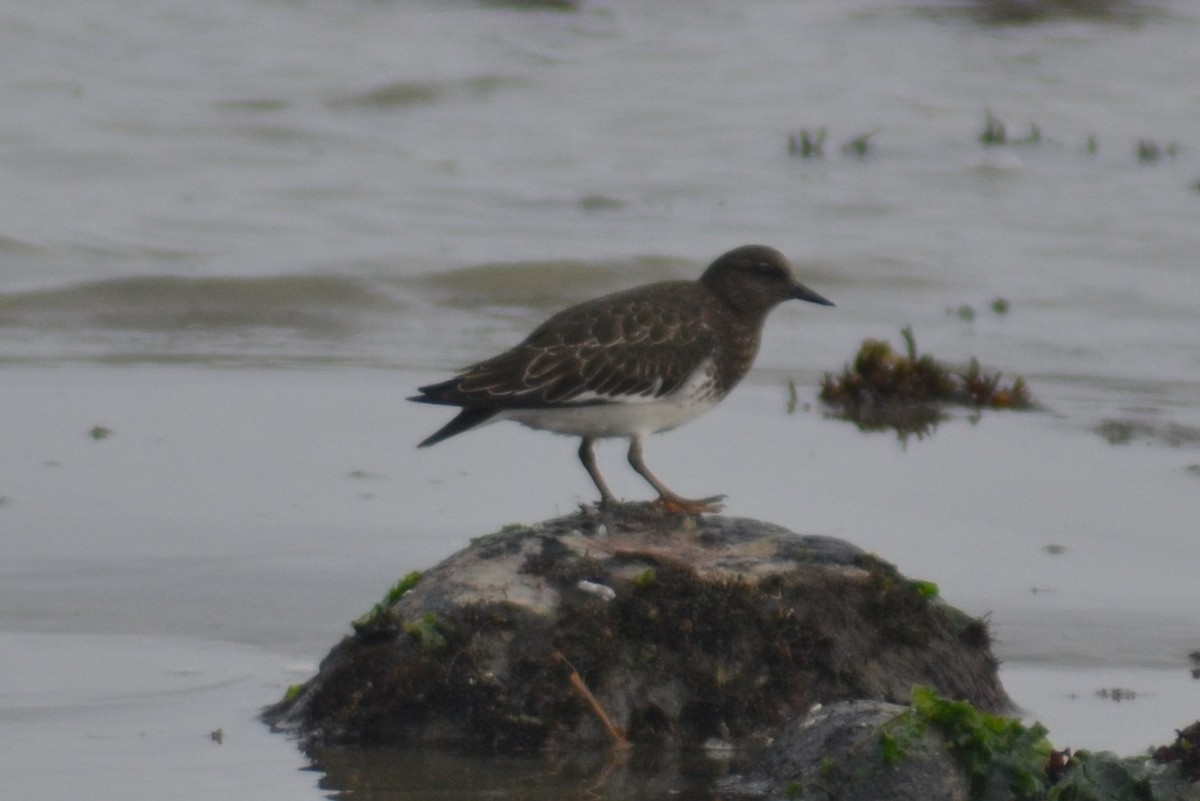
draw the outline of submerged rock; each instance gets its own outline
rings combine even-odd
[[[906,743],[903,759],[890,759],[884,747],[887,725],[909,711],[907,707],[879,701],[846,701],[815,709],[789,725],[761,756],[754,768],[746,777],[735,777],[722,783],[723,796],[741,799],[808,801],[834,798],[846,801],[970,801],[971,785],[958,768],[939,730],[926,728]]]
[[[985,624],[937,600],[935,585],[908,580],[879,558],[836,538],[798,535],[779,526],[742,518],[670,516],[649,505],[629,505],[607,513],[592,509],[532,526],[513,526],[480,538],[419,577],[410,575],[325,658],[317,675],[264,713],[269,723],[296,733],[305,744],[366,743],[455,744],[510,752],[630,740],[676,746],[763,741],[815,704],[856,698],[905,703],[915,683],[994,712],[1011,707],[996,672]]]
[[[1200,789],[1194,769],[1193,731],[1200,732],[1200,723],[1179,732],[1176,744],[1158,749],[1154,756],[1120,757],[1108,752],[1056,750],[1048,740],[1046,728],[978,710],[965,701],[942,698],[927,688],[914,688],[910,707],[874,701],[841,702],[816,708],[787,726],[744,773],[720,781],[721,797],[734,801],[877,801],[1175,801],[1200,801]]]
[[[964,701],[943,698],[928,688],[914,688],[910,708],[871,702],[844,702],[811,712],[791,726],[773,743],[749,775],[759,780],[739,783],[755,791],[764,786],[767,791],[752,797],[817,801],[832,798],[867,801],[884,798],[895,801],[963,801],[991,799],[1017,801],[1036,801],[1043,798],[1051,782],[1050,769],[1055,753],[1041,724],[1025,725],[1018,720],[981,711]]]
[[[1198,801],[1200,790],[1187,766],[1141,756],[1122,758],[1108,752],[1054,750],[1040,724],[1026,725],[1017,720],[981,712],[964,702],[947,700],[924,688],[915,690],[911,707],[872,701],[840,702],[813,710],[787,726],[745,773],[720,780],[720,798],[745,801],[972,801]]]

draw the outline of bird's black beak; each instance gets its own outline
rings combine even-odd
[[[834,306],[835,304],[816,292],[797,282],[792,288],[788,296],[789,298],[801,300],[824,306]]]

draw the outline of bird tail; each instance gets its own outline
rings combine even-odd
[[[457,377],[440,383],[423,386],[418,388],[420,395],[409,397],[408,400],[415,402],[433,404],[463,406],[468,400],[457,390],[461,379]]]
[[[464,408],[460,413],[441,428],[418,444],[422,448],[431,446],[446,439],[485,423],[497,414],[497,410],[485,408]],[[418,397],[412,400],[420,400]]]

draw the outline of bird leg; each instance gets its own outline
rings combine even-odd
[[[601,494],[600,506],[607,507],[616,505],[617,501],[598,470],[593,451],[594,438],[583,436],[578,453],[580,460]]]
[[[651,473],[643,461],[641,436],[635,435],[630,440],[630,447],[628,453],[628,460],[633,469],[646,480],[659,494],[658,503],[669,513],[696,514],[720,511],[721,506],[719,502],[726,496],[718,495],[700,499],[687,499],[673,492]]]

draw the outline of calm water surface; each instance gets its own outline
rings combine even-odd
[[[1187,653],[1200,648],[1195,576],[1200,565],[1200,124],[1200,13],[1188,2],[1111,3],[1111,13],[999,24],[974,2],[587,2],[568,10],[470,2],[274,0],[84,2],[15,0],[0,15],[0,651],[0,774],[23,798],[315,798],[347,789],[369,798],[519,797],[705,798],[708,779],[736,766],[457,761],[443,755],[318,754],[316,765],[254,720],[255,711],[310,674],[330,645],[405,571],[430,565],[483,532],[568,511],[593,495],[569,440],[499,425],[419,454],[412,446],[447,415],[402,401],[418,385],[514,342],[554,308],[648,280],[695,276],[718,253],[748,241],[777,245],[837,309],[783,307],[771,319],[756,372],[713,414],[647,445],[647,460],[681,493],[728,493],[727,511],[852,540],[941,587],[943,598],[991,621],[1009,693],[1064,746],[1137,751],[1200,716],[1200,684],[1189,677]],[[910,323],[923,350],[1028,378],[1044,412],[956,420],[907,445],[824,418],[814,400],[818,377],[848,360],[866,336],[892,339]],[[646,497],[613,443],[598,454],[617,493]],[[826,130],[823,159],[789,157],[789,133]],[[1007,125],[1011,144],[986,149],[978,142],[988,108]],[[844,142],[870,132],[866,157],[843,154]],[[1118,704],[1096,693],[1117,686],[1136,695]],[[801,408],[787,414],[787,381],[797,384]]]

